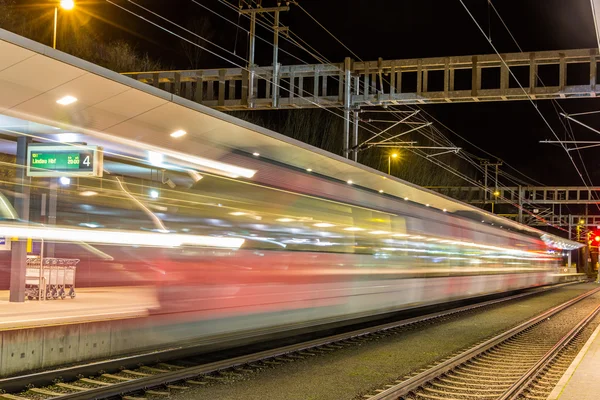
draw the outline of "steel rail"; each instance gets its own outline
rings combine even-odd
[[[570,282],[515,295],[474,304],[403,320],[357,330],[273,349],[251,354],[163,373],[155,375],[112,384],[75,393],[70,393],[52,398],[58,400],[71,400],[100,399],[115,396],[120,396],[125,394],[184,380],[263,360],[283,356],[291,353],[308,350],[347,340],[385,331],[392,329],[436,319],[443,317],[489,306],[544,292],[555,288],[575,283]],[[102,362],[89,364],[96,368],[96,372],[102,369]],[[114,367],[119,360],[109,360],[110,365]],[[60,371],[48,371],[54,375],[60,376]],[[19,377],[19,382],[26,382],[27,377]],[[131,357],[126,359],[130,364],[136,357]],[[37,374],[31,374],[29,378],[34,378]],[[180,354],[183,349],[176,349]],[[0,380],[1,384],[7,380]],[[188,353],[188,357],[193,355]]]
[[[600,304],[585,318],[581,321],[556,344],[533,366],[497,400],[510,400],[518,398],[526,388],[530,386],[541,371],[553,360],[557,357],[561,350],[571,342],[596,316],[600,311]]]
[[[586,298],[599,292],[600,288],[592,290],[553,308],[525,322],[486,341],[421,373],[420,373],[369,398],[369,400],[397,400],[399,397],[404,396],[462,364],[479,355],[499,344],[567,308]]]

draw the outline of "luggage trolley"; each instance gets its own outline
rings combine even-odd
[[[36,299],[40,300],[49,299],[63,299],[68,296],[72,298],[76,297],[75,288],[76,265],[81,261],[78,259],[54,258],[42,258],[38,256],[28,256],[26,270],[26,295],[29,300]]]

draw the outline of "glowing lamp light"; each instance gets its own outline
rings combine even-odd
[[[312,169],[311,168],[307,168],[306,171],[308,172],[312,172]]]
[[[363,228],[355,227],[347,227],[349,228],[344,228],[344,231],[361,231],[365,230]]]
[[[148,161],[153,165],[158,166],[162,166],[164,158],[163,154],[151,151],[149,151],[148,154]]]
[[[260,153],[256,152],[255,153],[254,151],[253,156],[258,157],[260,156]]]
[[[61,185],[66,186],[70,185],[71,181],[70,178],[66,177],[60,177],[59,181]]]
[[[243,212],[232,212],[228,214],[235,216],[240,216],[247,215],[247,213]]]
[[[79,100],[75,97],[70,95],[66,95],[68,96],[65,96],[56,101],[58,104],[66,106],[74,103],[78,101]]]
[[[392,153],[391,156],[393,158],[397,158],[399,156],[398,153]]]
[[[381,194],[385,192],[383,190],[379,190],[379,194],[380,192]]]
[[[187,134],[188,133],[184,130],[178,130],[174,132],[169,135],[174,138],[178,138],[183,136]]]
[[[317,223],[313,225],[316,227],[321,227],[325,228],[328,227],[332,227],[336,225],[329,223]]]
[[[81,196],[88,197],[94,196],[98,194],[97,192],[93,191],[84,191],[80,193]]]
[[[280,218],[276,219],[276,221],[281,222],[291,222],[295,221],[294,219],[290,218]]]
[[[74,0],[61,0],[60,3],[61,8],[65,9],[66,10],[71,10],[75,7],[75,3]]]
[[[152,199],[157,199],[159,196],[159,192],[156,190],[151,190],[149,194]]]
[[[352,185],[353,183],[353,181],[352,180],[348,180],[347,183],[348,184]]]
[[[597,242],[600,242],[600,234],[599,236],[595,236],[594,240]]]

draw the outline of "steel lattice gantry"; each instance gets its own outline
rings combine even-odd
[[[573,50],[502,54],[502,59],[496,55],[483,55],[397,60],[381,60],[366,62],[354,62],[348,57],[344,63],[330,64],[280,66],[277,78],[273,81],[273,67],[233,68],[159,72],[125,73],[130,77],[213,108],[224,110],[272,109],[274,103],[281,109],[326,107],[357,108],[363,106],[516,100],[568,98],[595,97],[599,92],[597,88],[597,71],[598,49]],[[526,91],[521,89],[511,76],[510,72],[517,74]],[[538,74],[545,76],[545,86],[541,85]],[[248,93],[248,87],[253,87],[253,93]]]
[[[524,204],[547,205],[570,204],[600,204],[600,187],[547,187],[543,186],[535,187],[531,186],[509,187],[501,187],[497,189],[486,189],[479,187],[457,187],[453,186],[443,187],[430,187],[428,188],[440,193],[464,202],[472,204],[486,204],[490,203],[501,204]],[[497,190],[496,194],[492,193]]]

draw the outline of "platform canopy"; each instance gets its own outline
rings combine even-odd
[[[213,173],[253,180],[258,167],[251,154],[260,154],[260,158],[287,165],[344,182],[351,181],[357,187],[378,191],[452,213],[479,219],[488,223],[531,233],[541,238],[546,232],[529,227],[439,194],[328,152],[190,101],[109,70],[0,29],[0,134],[9,139],[11,135],[27,134],[45,140],[63,142],[68,135],[70,142],[83,142],[105,146],[106,154],[135,153],[136,157],[147,160],[150,154],[163,154],[171,163]],[[574,249],[582,245],[553,235],[548,235],[564,249]],[[14,145],[7,141],[0,143],[0,152],[14,152]],[[188,133],[176,139],[170,135],[180,129]],[[66,105],[62,100],[71,98],[77,100]],[[240,158],[241,153],[251,156]],[[238,169],[230,170],[231,165]]]

